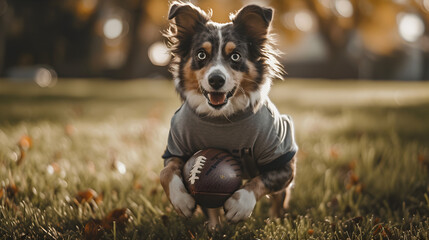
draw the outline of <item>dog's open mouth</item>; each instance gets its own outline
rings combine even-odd
[[[201,88],[203,95],[207,98],[209,105],[217,109],[219,109],[225,105],[226,105],[230,97],[231,97],[234,95],[236,88],[235,86],[231,91],[227,92],[209,92],[202,88]]]

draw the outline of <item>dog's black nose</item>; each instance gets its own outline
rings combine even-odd
[[[225,83],[225,77],[222,75],[218,73],[214,73],[216,74],[211,74],[208,79],[209,83],[209,84],[213,89],[217,90],[221,88]]]

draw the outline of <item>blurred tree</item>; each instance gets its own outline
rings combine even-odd
[[[167,15],[169,2],[165,0],[49,0],[0,0],[0,71],[16,66],[25,66],[39,64],[48,64],[53,66],[61,76],[85,77],[92,76],[100,76],[122,78],[163,75],[168,76],[166,67],[156,66],[149,60],[148,51],[153,44],[164,40],[161,33],[168,25]],[[274,7],[276,11],[273,26],[279,37],[279,47],[287,52],[296,48],[294,65],[291,69],[302,68],[301,73],[311,73],[315,76],[334,78],[394,78],[401,67],[405,65],[422,64],[422,77],[429,80],[429,0],[270,0],[233,1],[225,0],[199,0],[194,2],[204,10],[213,9],[213,21],[224,22],[229,21],[229,14],[236,11],[246,4],[255,3]],[[424,35],[414,42],[405,41],[397,27],[403,13],[420,16],[424,23]],[[115,35],[105,32],[109,21],[114,25],[111,30]],[[6,14],[3,11],[5,2],[7,6]],[[7,46],[3,52],[1,46]]]
[[[424,35],[419,43],[422,50],[423,55],[423,59],[422,63],[423,67],[423,74],[422,79],[427,80],[429,80],[429,0],[413,0],[412,3],[414,7],[423,20],[425,24],[425,28]]]

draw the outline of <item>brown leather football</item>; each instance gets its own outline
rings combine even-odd
[[[200,150],[191,157],[185,164],[182,172],[185,185],[189,192],[200,206],[208,208],[215,208],[223,206],[224,202],[237,190],[239,189],[242,183],[241,173],[242,173],[239,161],[236,160],[232,155],[225,151],[211,148],[211,149]]]

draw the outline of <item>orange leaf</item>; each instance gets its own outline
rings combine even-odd
[[[125,229],[125,226],[129,219],[130,215],[129,212],[131,211],[127,208],[123,208],[119,209],[116,209],[111,211],[103,220],[103,228],[107,230],[112,230],[113,228],[113,222],[116,222],[116,226],[117,230],[122,231]]]
[[[98,195],[96,191],[92,189],[87,189],[87,190],[79,192],[76,195],[74,201],[76,204],[80,204],[91,201],[93,198],[94,200],[96,199]]]
[[[85,239],[90,240],[96,240],[101,239],[101,237],[103,233],[103,229],[101,223],[102,222],[98,219],[92,219],[85,225],[84,232]]]
[[[374,224],[378,224],[381,220],[380,218],[376,217],[374,220]]]
[[[334,147],[333,146],[330,150],[330,156],[335,159],[337,159],[339,156],[338,150]]]
[[[32,144],[32,140],[28,135],[24,135],[20,138],[19,142],[19,146],[23,149],[26,150],[30,148],[31,148]]]
[[[2,187],[0,190],[0,198],[1,200],[4,194],[4,191]]]
[[[142,184],[137,180],[135,180],[133,184],[133,188],[139,190],[143,188]]]
[[[355,188],[355,192],[358,193],[362,193],[362,191],[364,188],[363,184],[359,183],[358,183]]]
[[[348,166],[350,170],[354,170],[356,167],[356,162],[358,161],[354,160],[351,160],[353,161],[350,161]]]
[[[313,229],[309,229],[308,232],[309,235],[313,235],[314,234],[314,230]]]
[[[95,200],[96,204],[98,204],[102,203],[104,195],[103,193],[99,194],[98,195],[97,197],[96,195],[94,202]]]
[[[418,156],[418,160],[420,163],[424,163],[426,159],[425,155],[420,153]]]
[[[65,132],[67,136],[72,136],[75,132],[76,129],[75,128],[72,124],[67,124],[65,127]]]
[[[353,171],[349,176],[350,183],[354,185],[355,185],[359,182],[359,178]]]

